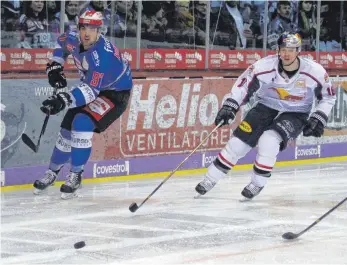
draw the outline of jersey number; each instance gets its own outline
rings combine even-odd
[[[98,84],[99,86],[104,75],[103,73],[96,72],[94,71],[92,76],[92,80],[91,80],[90,84],[95,87],[98,87]]]

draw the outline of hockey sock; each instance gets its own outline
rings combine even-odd
[[[91,152],[92,143],[93,131],[95,127],[93,122],[90,117],[85,114],[79,114],[76,115],[73,121],[72,127],[73,129],[71,133],[71,172],[78,172],[82,171],[85,165],[89,159]]]
[[[63,166],[70,158],[71,152],[71,132],[67,130],[62,128],[59,133],[57,141],[52,154],[50,162],[49,169],[58,173],[59,171]]]
[[[252,176],[252,181],[256,186],[261,187],[265,186],[269,177],[271,176],[271,172],[276,162],[277,156],[279,152],[280,148],[280,144],[282,140],[281,136],[274,130],[268,130],[263,133],[258,142],[258,151],[256,159],[254,163],[253,169],[254,173]]]
[[[232,137],[228,142],[224,149],[219,153],[217,157],[214,161],[209,167],[206,176],[210,179],[216,182],[223,178],[238,161],[238,160],[246,155],[251,149],[251,147],[236,137]]]

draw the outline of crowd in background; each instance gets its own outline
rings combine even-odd
[[[11,48],[53,48],[63,26],[64,31],[77,29],[78,17],[80,13],[87,9],[91,9],[102,12],[104,16],[104,24],[103,33],[119,41],[123,39],[123,48],[135,48],[136,44],[138,11],[142,9],[141,18],[141,48],[205,48],[207,30],[206,27],[207,1],[191,1],[187,0],[165,1],[65,1],[65,7],[63,11],[61,1],[18,1],[1,1],[1,37],[2,47]],[[317,46],[316,39],[318,23],[320,27],[319,38],[319,51],[347,51],[347,2],[341,1],[321,1],[320,17],[318,21],[317,6],[317,1],[267,1],[254,1],[240,0],[238,1],[210,1],[209,45],[211,49],[262,49],[266,45],[268,49],[276,49],[276,41],[279,35],[285,31],[299,32],[303,39],[303,51],[315,51]],[[264,24],[268,16],[268,24]]]

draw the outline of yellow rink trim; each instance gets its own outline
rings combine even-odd
[[[161,177],[165,177],[169,175],[171,171],[161,172],[151,173],[139,174],[124,176],[105,177],[99,178],[95,178],[83,179],[83,183],[107,182],[110,181],[123,181],[132,180],[147,179]],[[286,166],[297,165],[301,165],[315,163],[320,163],[342,161],[347,161],[347,156],[340,156],[336,157],[321,158],[301,160],[285,161],[277,162],[275,166],[277,167]],[[202,174],[206,172],[208,168],[202,168],[198,169],[194,169],[182,170],[175,172],[174,176],[183,176],[197,174]],[[28,189],[33,187],[32,184],[24,184],[22,185],[18,185],[1,187],[0,191],[10,191],[24,189]],[[247,164],[243,165],[236,165],[232,170],[243,170],[252,169],[253,164]],[[54,184],[56,185],[60,185],[64,183],[64,181],[59,181]]]

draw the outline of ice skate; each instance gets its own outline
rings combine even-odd
[[[82,176],[82,172],[74,173],[76,172],[70,172],[70,174],[68,175],[66,180],[64,184],[63,183],[60,189],[61,193],[62,193],[61,196],[62,199],[70,199],[77,196],[76,190],[77,191],[81,186]]]
[[[50,186],[53,186],[55,181],[57,177],[57,172],[50,170],[50,169],[45,172],[44,177],[40,179],[35,181],[33,185],[34,189],[33,192],[35,195],[39,195],[40,194],[44,191]]]
[[[241,194],[244,196],[240,201],[249,201],[253,199],[253,198],[259,194],[264,187],[259,187],[255,185],[251,182],[242,190]]]
[[[205,194],[213,188],[216,184],[216,183],[217,182],[213,181],[207,177],[205,177],[195,188],[195,189],[198,194],[195,198],[199,198],[200,196]]]

